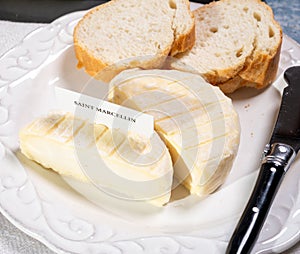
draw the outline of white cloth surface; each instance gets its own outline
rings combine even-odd
[[[28,236],[15,227],[0,213],[0,254],[52,254],[54,253],[38,241]],[[0,21],[0,56],[1,56],[10,49],[21,43],[23,38],[32,31],[39,27],[45,24],[24,23],[20,23],[5,21]],[[290,250],[285,252],[287,254],[295,254],[300,253],[300,243]]]
[[[45,24],[27,23],[21,23],[5,21],[0,21],[0,56],[2,56],[5,52],[14,47],[18,44],[21,43],[22,39],[28,34],[37,28],[44,25]]]
[[[49,249],[41,243],[27,235],[18,229],[13,225],[0,213],[0,254],[54,254],[54,252]],[[17,45],[22,42],[23,38],[28,34],[39,27],[45,24],[24,23],[20,23],[5,21],[0,21],[0,57],[6,52]]]

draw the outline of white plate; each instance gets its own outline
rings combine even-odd
[[[87,82],[91,78],[84,71],[75,69],[76,63],[72,43],[72,32],[75,25],[85,12],[77,12],[60,18],[51,24],[32,33],[17,47],[10,51],[0,59],[0,210],[15,226],[39,240],[58,253],[183,253],[224,253],[227,243],[253,187],[263,149],[269,138],[276,116],[280,102],[280,95],[273,85],[260,92],[244,89],[234,94],[233,98],[234,104],[240,116],[242,131],[240,149],[232,171],[225,184],[219,191],[201,202],[194,197],[174,202],[161,209],[157,209],[142,205],[136,210],[124,202],[117,202],[108,197],[97,197],[98,207],[69,187],[63,179],[53,172],[42,169],[36,164],[29,161],[20,154],[18,148],[18,130],[35,117],[44,113],[52,106],[54,99],[54,86],[76,87]],[[300,176],[297,171],[300,166],[299,157],[286,175],[254,251],[260,253],[285,250],[300,240]],[[284,35],[280,64],[280,73],[290,65],[300,64],[300,45]],[[81,183],[67,181],[75,188],[86,188]]]

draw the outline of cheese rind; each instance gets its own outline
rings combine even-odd
[[[153,115],[155,120],[155,129],[170,150],[175,170],[175,175],[191,192],[200,196],[204,196],[216,190],[224,181],[232,166],[238,148],[240,133],[239,119],[230,99],[223,94],[219,88],[211,86],[198,75],[171,70],[145,70],[133,69],[121,73],[110,82],[109,99],[113,102]]]
[[[22,153],[30,159],[36,161],[46,168],[50,168],[62,175],[69,176],[81,181],[94,183],[112,194],[121,198],[137,200],[144,200],[158,206],[162,206],[169,201],[172,184],[173,171],[172,162],[168,150],[160,138],[155,132],[150,139],[143,139],[133,133],[126,134],[118,130],[114,130],[99,124],[93,124],[75,117],[71,113],[65,114],[55,113],[38,119],[20,131],[20,146]]]

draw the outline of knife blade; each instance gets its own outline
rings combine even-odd
[[[260,171],[250,198],[242,215],[235,229],[227,247],[226,254],[249,254],[253,248],[261,230],[268,214],[273,201],[284,177],[300,148],[300,66],[295,66],[287,69],[284,74],[284,78],[288,86],[284,88],[280,108],[277,119],[270,141],[266,146],[264,152],[264,157],[262,161]]]

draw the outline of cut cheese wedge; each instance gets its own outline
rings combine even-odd
[[[126,134],[118,130],[112,130],[103,125],[90,123],[81,119],[75,117],[69,113],[65,114],[61,113],[52,113],[45,117],[39,118],[20,131],[20,146],[22,153],[30,159],[36,161],[46,168],[50,168],[62,175],[66,176],[70,176],[78,180],[86,182],[92,182],[102,190],[116,197],[126,199],[147,201],[155,205],[160,206],[168,202],[170,197],[173,177],[173,170],[171,158],[168,150],[160,138],[156,133],[148,140],[138,136],[133,133]]]
[[[153,115],[155,120],[155,129],[166,144],[170,151],[175,170],[175,176],[194,194],[204,196],[216,190],[224,181],[232,166],[238,148],[240,133],[239,121],[230,99],[223,94],[219,88],[212,86],[206,82],[199,75],[169,70],[147,70],[133,69],[121,73],[111,81],[110,86],[109,99],[113,102]]]

